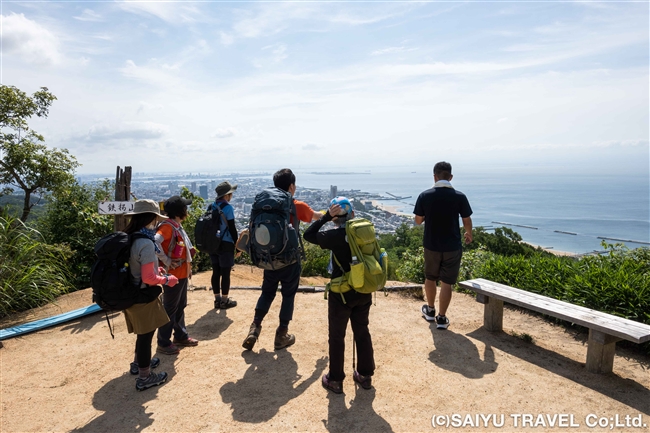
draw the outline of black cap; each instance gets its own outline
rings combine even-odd
[[[171,209],[179,210],[183,209],[186,205],[187,206],[193,203],[191,199],[185,199],[179,196],[173,196],[164,201],[163,205],[163,209],[167,214]]]

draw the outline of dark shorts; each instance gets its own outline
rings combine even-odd
[[[429,250],[425,248],[424,249],[425,276],[427,280],[436,281],[440,280],[441,281],[448,284],[455,284],[458,278],[462,254],[462,250],[458,250],[449,252],[438,252]]]
[[[234,251],[221,251],[214,254],[210,254],[211,263],[213,267],[230,268],[234,266]]]

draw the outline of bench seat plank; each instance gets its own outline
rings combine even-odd
[[[474,279],[458,283],[460,286],[486,296],[494,298],[535,311],[575,323],[600,332],[637,343],[642,343],[650,340],[650,326],[648,325],[569,303],[483,279]]]

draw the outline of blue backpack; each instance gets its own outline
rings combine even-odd
[[[293,264],[299,262],[301,255],[299,232],[290,224],[292,214],[294,217],[294,221],[298,221],[293,200],[291,194],[278,188],[273,187],[264,190],[256,195],[252,207],[249,225],[249,237],[247,246],[252,261],[254,265],[266,270],[277,270]]]

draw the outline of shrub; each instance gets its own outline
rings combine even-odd
[[[330,258],[330,251],[321,249],[319,246],[307,242],[303,242],[305,250],[305,259],[302,263],[302,269],[301,276],[316,276],[329,277],[330,275],[327,269]]]
[[[113,195],[113,182],[106,180],[100,183],[92,185],[75,183],[68,188],[60,191],[53,195],[46,206],[46,210],[43,216],[36,221],[35,226],[42,234],[47,244],[67,246],[73,253],[69,260],[69,265],[72,276],[72,282],[76,289],[82,289],[90,286],[90,270],[96,258],[94,251],[95,243],[103,236],[113,231],[113,217],[109,215],[99,215],[97,207],[99,202]]]
[[[4,317],[10,313],[36,307],[53,300],[57,296],[67,292],[70,288],[69,277],[68,260],[72,254],[69,249],[44,244],[41,234],[37,231],[24,225],[21,220],[5,215],[0,215],[0,249],[2,253],[0,260],[0,317]]]

